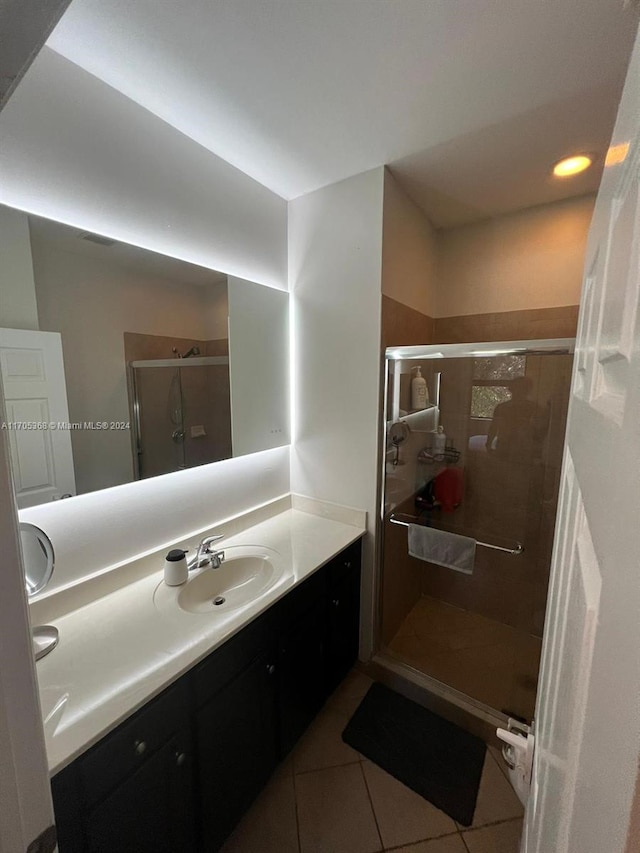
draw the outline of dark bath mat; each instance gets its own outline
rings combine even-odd
[[[342,734],[344,741],[462,825],[468,826],[472,823],[487,745],[483,741],[410,700],[378,683],[374,682]]]

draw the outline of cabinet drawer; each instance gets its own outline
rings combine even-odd
[[[268,613],[257,619],[215,651],[196,668],[193,677],[196,704],[198,708],[208,701],[261,654],[269,650],[273,643],[272,616]]]
[[[300,618],[305,612],[310,610],[324,597],[326,588],[326,578],[325,569],[321,568],[292,590],[272,608],[279,630],[293,620]]]
[[[360,569],[361,559],[361,540],[358,540],[329,562],[326,567],[330,595],[331,589],[335,584],[342,584],[346,576]]]
[[[189,698],[186,682],[181,681],[134,715],[78,761],[79,766],[80,788],[85,806],[89,807],[104,797],[130,774],[136,770],[180,728],[188,724],[189,714],[188,706]]]

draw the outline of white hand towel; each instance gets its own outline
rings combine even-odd
[[[408,548],[410,556],[467,574],[472,574],[474,568],[476,541],[471,538],[416,524],[409,524],[408,529]]]

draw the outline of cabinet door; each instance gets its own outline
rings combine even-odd
[[[192,806],[193,791],[192,776],[193,772],[191,755],[187,747],[187,738],[176,735],[144,762],[135,773],[88,813],[85,819],[85,833],[88,853],[173,853],[194,850],[194,824]]]
[[[269,777],[276,763],[275,695],[276,675],[275,655],[264,654],[257,659],[198,712],[196,730],[199,767],[199,792],[203,845],[205,851],[217,851]]]
[[[340,582],[335,582],[330,585],[327,596],[327,644],[325,678],[327,694],[331,693],[343,679],[357,659],[359,644],[360,590],[360,570],[356,568],[347,573]]]
[[[82,811],[78,789],[78,777],[76,765],[70,765],[51,779],[51,786],[58,840],[58,847],[59,853],[84,853],[86,846],[84,841]]]
[[[320,709],[325,698],[324,671],[324,599],[320,598],[313,607],[300,615],[281,631],[279,639],[279,724],[281,757],[288,753]]]
[[[326,608],[327,644],[325,666],[325,683],[327,695],[334,690],[356,661],[359,647],[361,541],[359,540],[347,548],[327,565]]]

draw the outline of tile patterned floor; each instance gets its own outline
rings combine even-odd
[[[389,646],[391,653],[423,672],[496,709],[531,719],[534,711],[541,644],[541,640],[509,626],[424,595],[406,617]]]
[[[223,848],[223,853],[379,853],[384,850],[399,853],[517,853],[522,823],[522,808],[498,762],[499,754],[493,747],[487,751],[473,827],[460,827],[449,817],[342,742],[341,732],[371,684],[371,679],[354,670],[336,691],[288,759],[278,768],[267,786]]]

